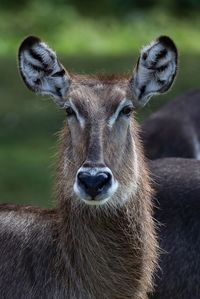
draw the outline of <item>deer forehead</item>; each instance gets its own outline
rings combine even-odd
[[[126,92],[124,87],[120,87],[114,84],[106,84],[100,82],[94,85],[86,85],[88,84],[81,85],[77,84],[73,84],[67,96],[65,107],[70,106],[76,113],[78,117],[77,118],[83,126],[84,121],[89,119],[104,120],[113,117],[112,122],[113,124],[116,117],[119,111],[125,104],[131,102],[126,99]]]

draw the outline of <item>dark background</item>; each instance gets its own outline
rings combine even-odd
[[[171,91],[165,96],[153,98],[146,108],[138,112],[138,118],[141,122],[147,115],[161,106],[167,101],[189,89],[200,87],[200,0],[163,0],[159,1],[153,0],[116,0],[86,1],[76,0],[72,1],[56,0],[31,1],[19,0],[1,0],[0,5],[0,198],[0,202],[26,203],[50,207],[53,203],[53,180],[55,164],[54,155],[56,151],[56,133],[62,125],[65,118],[64,112],[58,110],[50,100],[36,96],[26,89],[18,74],[16,62],[16,53],[21,40],[28,35],[37,35],[44,39],[57,53],[68,70],[81,73],[96,72],[121,73],[131,72],[138,56],[140,48],[156,37],[163,34],[171,36],[175,41],[180,52],[179,60],[180,64],[178,77]]]

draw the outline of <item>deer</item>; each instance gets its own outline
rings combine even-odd
[[[4,204],[0,205],[0,297],[7,299],[57,298],[62,299],[147,299],[153,288],[153,276],[157,265],[158,247],[156,232],[156,223],[153,217],[153,192],[149,173],[139,138],[138,125],[133,114],[136,108],[144,106],[153,95],[165,93],[170,87],[176,75],[177,65],[177,49],[172,39],[166,36],[160,36],[142,49],[136,66],[132,74],[126,77],[107,75],[79,75],[69,73],[59,61],[55,52],[38,37],[29,36],[20,45],[18,55],[18,65],[21,76],[28,88],[37,94],[50,96],[60,109],[66,111],[66,118],[63,129],[59,132],[59,149],[57,167],[56,191],[57,207],[48,210],[36,207]]]
[[[200,108],[200,89],[192,90],[172,100],[157,111],[150,115],[150,117],[145,120],[142,125],[140,134],[142,139],[145,151],[145,155],[150,159],[157,159],[167,157],[174,157],[191,158],[200,160],[200,122],[199,118]]]

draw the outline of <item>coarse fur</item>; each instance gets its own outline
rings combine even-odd
[[[156,273],[155,290],[154,294],[149,297],[152,299],[200,299],[200,219],[199,215],[200,207],[200,162],[194,159],[174,158],[164,158],[155,160],[150,162],[150,168],[154,182],[155,196],[155,218],[160,224],[157,228],[158,239],[161,252],[159,259],[159,266]]]
[[[157,242],[155,234],[155,225],[152,215],[152,191],[142,149],[138,137],[138,127],[132,111],[135,105],[144,105],[151,95],[164,91],[171,85],[175,72],[171,65],[176,65],[177,51],[172,41],[166,37],[158,39],[148,47],[146,62],[139,62],[134,74],[135,83],[133,79],[110,77],[73,75],[66,72],[57,59],[56,54],[37,38],[29,37],[21,45],[19,51],[19,66],[22,77],[29,88],[37,93],[50,95],[59,106],[67,111],[67,120],[59,135],[59,148],[56,186],[58,205],[56,210],[42,210],[29,207],[1,206],[0,219],[0,296],[5,299],[26,298],[111,299],[146,299],[153,286],[153,275],[157,259]],[[84,167],[94,172],[94,169],[105,169],[105,165],[109,169],[116,187],[115,189],[110,188],[104,201],[91,198],[86,202],[75,186],[78,171]],[[139,96],[132,94],[134,84],[138,91],[145,83],[150,91]],[[139,79],[141,66],[143,72],[147,68],[147,75],[142,83]],[[161,69],[162,61],[167,54],[169,66]],[[157,81],[163,71],[166,75],[166,82]],[[165,56],[159,54],[165,47],[166,51]]]
[[[176,98],[165,105],[162,108],[155,112],[147,119],[143,122],[140,135],[143,142],[146,156],[150,159],[155,159],[167,157],[173,157],[192,158],[200,160],[200,116],[199,118],[200,110],[200,90],[196,90],[190,91]]]

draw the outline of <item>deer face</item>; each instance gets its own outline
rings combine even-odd
[[[19,68],[23,79],[28,87],[37,93],[50,95],[57,104],[66,111],[66,125],[64,129],[64,148],[62,161],[63,167],[63,175],[68,183],[68,190],[78,198],[90,205],[98,205],[108,202],[114,204],[120,204],[137,192],[137,188],[140,177],[140,151],[138,139],[137,127],[133,113],[134,109],[147,103],[151,96],[168,90],[172,83],[176,74],[177,50],[172,40],[167,37],[160,37],[142,50],[136,67],[132,76],[128,79],[124,78],[75,76],[70,76],[57,59],[56,54],[45,44],[35,37],[28,37],[21,45],[19,51]]]
[[[92,79],[87,78],[86,80],[91,82],[84,85],[77,82],[72,83],[68,95],[69,97],[65,105],[67,114],[67,123],[68,137],[70,141],[68,145],[69,150],[68,154],[71,158],[76,166],[76,176],[73,187],[76,194],[82,199],[90,204],[102,204],[114,195],[118,189],[120,176],[118,174],[123,167],[127,170],[126,162],[132,157],[134,161],[134,141],[130,131],[133,107],[132,101],[126,99],[126,92],[127,82],[124,82],[124,86],[119,87],[119,83],[109,82],[103,82],[100,78]],[[134,178],[136,167],[133,164],[131,174]]]

